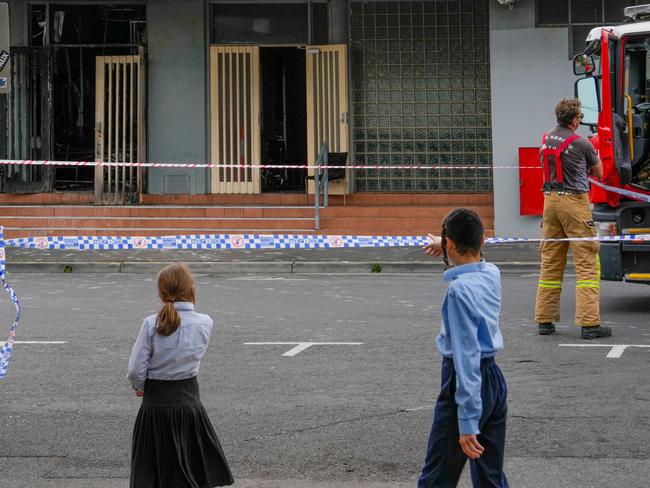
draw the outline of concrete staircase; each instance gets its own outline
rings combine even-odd
[[[132,235],[145,236],[179,234],[236,233],[300,233],[382,235],[422,235],[432,231],[438,232],[443,218],[452,209],[461,206],[473,207],[482,218],[489,235],[493,226],[492,194],[349,194],[344,202],[342,196],[330,196],[330,207],[321,209],[321,229],[314,231],[313,199],[308,202],[304,194],[221,195],[144,195],[139,206],[92,206],[92,195],[80,193],[68,194],[49,194],[16,195],[0,194],[0,225],[5,226],[5,238],[52,235]]]

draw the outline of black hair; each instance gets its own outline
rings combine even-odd
[[[460,254],[475,253],[480,253],[483,239],[484,231],[483,223],[477,213],[471,209],[463,208],[458,208],[449,213],[443,220],[441,234],[441,242],[444,262],[446,266],[450,266],[446,248],[446,237],[450,238],[455,244],[457,249]]]

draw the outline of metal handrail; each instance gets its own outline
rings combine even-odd
[[[323,142],[320,149],[318,156],[315,163],[314,174],[314,226],[315,230],[320,230],[320,195],[323,190],[323,207],[328,207],[328,192],[327,188],[328,184],[328,171],[327,167],[328,163],[328,148],[327,143]],[[322,181],[320,175],[320,174],[321,166],[323,169]]]

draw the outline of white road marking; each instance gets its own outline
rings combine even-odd
[[[620,344],[559,344],[560,347],[607,347],[611,349],[606,356],[606,358],[620,358],[624,352],[628,348],[650,348],[650,345]]]
[[[65,341],[14,341],[14,344],[64,344],[67,342]]]
[[[362,345],[362,342],[250,342],[248,343],[244,343],[244,345],[292,345],[296,346],[286,352],[281,355],[287,357],[292,357],[307,349],[312,346],[331,345]]]
[[[228,281],[288,281],[286,282],[293,281],[306,281],[306,278],[290,278],[282,277],[260,276],[246,276],[240,277],[228,278]]]
[[[618,345],[611,348],[606,357],[609,358],[620,358],[625,350],[628,346],[626,345]]]

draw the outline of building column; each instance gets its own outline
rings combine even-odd
[[[206,94],[204,0],[184,0],[181,9],[177,0],[148,0],[147,5],[148,56],[148,160],[154,162],[197,162],[202,163],[206,161],[206,125],[205,114]],[[207,193],[207,171],[178,168],[151,168],[148,172],[148,192],[156,194],[167,193]]]
[[[535,6],[532,2],[518,2],[512,10],[495,2],[490,4],[490,61],[492,130],[494,199],[494,229],[496,234],[523,237],[537,237],[540,233],[540,217],[520,216],[519,199],[520,184],[518,171],[514,169],[498,169],[499,166],[517,167],[518,163],[518,147],[540,147],[542,133],[555,125],[554,107],[558,100],[564,97],[572,96],[575,78],[567,55],[569,35],[567,28],[539,28],[535,26]],[[523,108],[528,116],[522,124],[521,116]]]
[[[348,44],[348,0],[328,0],[328,17],[329,27],[328,32],[330,44]]]

